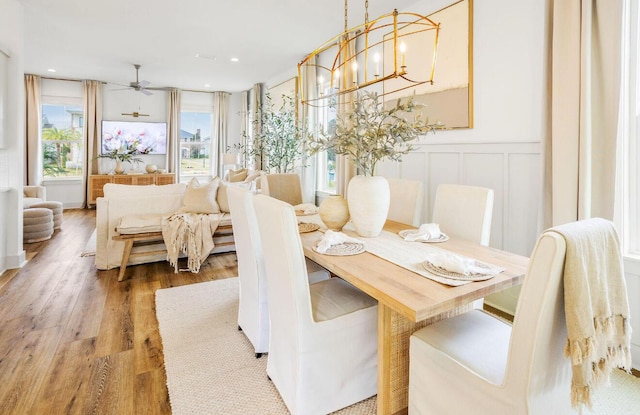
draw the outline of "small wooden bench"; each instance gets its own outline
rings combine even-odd
[[[142,256],[148,256],[166,253],[166,249],[140,252],[132,252],[133,246],[141,246],[154,244],[163,241],[162,231],[153,232],[132,234],[121,234],[113,236],[113,241],[123,241],[125,244],[118,279],[118,281],[123,281],[125,276],[125,272],[130,258]],[[229,224],[227,225],[219,225],[214,234],[214,242],[216,238],[233,236],[232,226]],[[233,245],[235,241],[217,242],[215,247]]]

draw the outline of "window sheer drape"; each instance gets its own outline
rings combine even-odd
[[[302,160],[301,177],[303,203],[315,203],[315,192],[317,185],[317,156],[306,156],[306,150]],[[302,78],[306,80],[305,85],[301,85],[303,96],[310,100],[317,97],[317,88],[316,81],[317,77],[316,64],[317,57],[314,56],[305,67],[306,75]],[[301,105],[301,109],[302,120],[309,131],[313,131],[318,121],[318,113],[317,108],[310,105]]]
[[[84,120],[83,137],[85,145],[84,155],[86,162],[86,167],[83,171],[82,183],[83,195],[83,205],[88,208],[88,196],[89,192],[88,185],[89,181],[88,179],[90,174],[98,174],[98,161],[96,158],[100,153],[100,147],[101,143],[100,130],[102,118],[102,108],[103,98],[101,81],[87,80],[83,80],[83,104]]]
[[[167,119],[167,136],[168,142],[166,159],[167,171],[176,175],[176,183],[180,183],[180,136],[181,90],[174,88],[168,92]]]
[[[264,84],[259,83],[254,85],[250,92],[249,113],[250,121],[249,119],[250,127],[250,137],[248,146],[252,147],[256,136],[260,135],[262,128],[260,120],[261,120],[261,110],[263,102]],[[258,170],[262,169],[262,155],[258,154],[249,161],[248,167]]]
[[[41,147],[40,136],[42,115],[41,112],[41,79],[38,75],[25,74],[26,105],[25,146],[25,179],[24,181],[26,185],[41,185],[43,177],[42,172],[43,161]]]
[[[616,143],[618,132],[621,67],[622,17],[622,0],[555,0],[553,4],[552,49],[551,137],[546,149],[545,170],[545,227],[593,217],[614,219]]]
[[[336,154],[336,194],[342,195],[346,198],[348,183],[357,173],[355,165],[348,155],[344,155]],[[338,100],[338,117],[342,116],[344,112],[350,109],[349,101],[351,101],[353,93],[341,95]],[[344,54],[344,61],[348,62],[354,57],[356,52],[354,42],[349,41]],[[351,85],[354,81],[352,71],[344,69],[342,75],[342,82],[346,82],[346,85]],[[348,63],[342,67],[345,68],[349,67]]]
[[[225,92],[214,92],[213,127],[213,137],[215,145],[214,151],[216,163],[216,175],[221,178],[224,177],[224,164],[223,157],[227,147],[228,137],[228,123],[229,101],[229,93]]]

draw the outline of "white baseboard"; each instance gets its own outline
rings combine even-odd
[[[17,255],[8,256],[5,258],[5,262],[7,269],[11,269],[20,268],[26,264],[26,254],[24,250],[23,250]]]

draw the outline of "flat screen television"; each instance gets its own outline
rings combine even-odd
[[[101,134],[101,154],[112,153],[115,149],[119,152],[129,152],[133,154],[166,154],[167,146],[167,126],[166,122],[117,121],[109,121],[103,120]]]

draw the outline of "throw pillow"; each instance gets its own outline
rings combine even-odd
[[[248,174],[248,170],[245,168],[241,169],[235,170],[229,170],[228,173],[229,178],[229,182],[239,182],[244,181]]]
[[[180,210],[181,213],[204,213],[208,214],[215,213],[220,213],[220,210],[216,200],[220,179],[217,176],[206,185],[200,185],[196,178],[192,178],[187,187],[184,194],[183,205]]]
[[[229,213],[230,211],[229,207],[227,194],[226,190],[228,185],[224,181],[220,181],[217,196],[217,202],[221,212]]]

